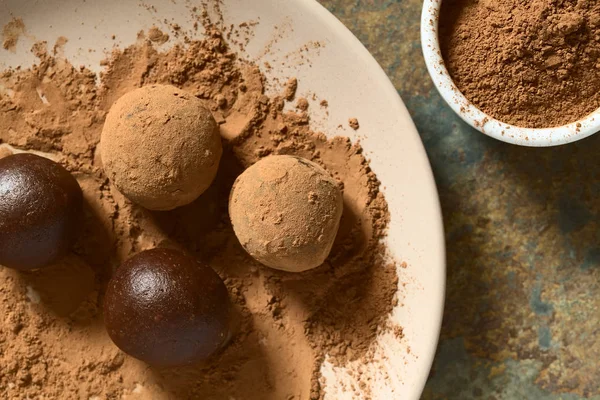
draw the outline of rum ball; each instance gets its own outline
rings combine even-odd
[[[10,268],[21,270],[29,270],[41,268],[50,265],[67,254],[75,241],[82,221],[83,207],[83,195],[80,187],[75,178],[61,165],[49,159],[32,154],[21,153],[0,159],[0,264]]]
[[[197,363],[205,360],[224,347],[231,335],[231,305],[225,284],[214,270],[181,251],[170,249],[153,249],[142,252],[128,260],[118,269],[109,283],[104,302],[105,323],[109,336],[121,350],[133,357],[155,366],[178,366]]]

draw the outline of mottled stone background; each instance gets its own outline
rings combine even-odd
[[[600,134],[578,143],[551,149],[530,149],[505,144],[484,136],[466,125],[447,107],[436,91],[426,71],[419,43],[419,23],[422,0],[319,0],[357,35],[388,73],[411,113],[430,157],[440,193],[444,214],[448,255],[448,288],[442,335],[436,359],[423,399],[600,399],[600,272]]]

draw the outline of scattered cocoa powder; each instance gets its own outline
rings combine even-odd
[[[295,97],[298,86],[298,83],[297,78],[293,77],[288,80],[285,87],[284,98],[285,100],[292,101]]]
[[[297,108],[302,111],[307,111],[309,107],[309,104],[307,99],[303,97],[301,97],[297,100],[296,107]]]
[[[23,20],[20,18],[13,18],[10,22],[3,27],[2,32],[2,45],[4,49],[10,51],[15,52],[19,37],[25,33],[25,26]]]
[[[148,32],[148,39],[154,43],[158,44],[159,45],[166,43],[169,39],[169,35],[162,32],[159,28],[155,27],[151,27]]]
[[[441,9],[439,34],[443,58],[451,76],[460,91],[475,105],[487,113],[503,122],[524,127],[539,128],[557,126],[575,122],[600,108],[600,3],[592,0],[443,0]]]
[[[224,399],[320,399],[324,396],[319,369],[326,354],[335,365],[345,366],[349,360],[371,361],[372,346],[393,307],[398,284],[395,265],[386,258],[386,248],[381,244],[389,219],[388,207],[360,146],[341,136],[333,139],[312,130],[307,112],[284,112],[284,98],[264,95],[265,78],[254,64],[241,61],[232,53],[218,30],[207,25],[206,37],[159,53],[150,40],[112,53],[98,86],[95,74],[47,52],[45,43],[38,43],[33,50],[40,61],[30,69],[0,72],[0,99],[0,154],[7,155],[14,149],[43,152],[73,172],[83,189],[87,206],[82,234],[71,257],[48,270],[24,274],[0,267],[0,388],[0,398],[95,398],[160,399],[181,398]],[[124,355],[112,344],[103,327],[101,304],[105,289],[113,270],[125,259],[142,250],[161,246],[187,249],[212,266],[223,277],[240,316],[240,327],[230,346],[205,365],[171,369],[155,369]],[[220,169],[213,185],[193,204],[168,212],[151,212],[128,202],[109,182],[103,171],[97,148],[106,113],[117,98],[134,88],[155,83],[175,85],[201,99],[220,124],[225,147]],[[263,267],[246,254],[234,235],[227,211],[228,199],[233,182],[244,169],[269,154],[293,154],[312,160],[328,170],[343,189],[344,209],[338,236],[324,266],[299,274],[291,274]]]

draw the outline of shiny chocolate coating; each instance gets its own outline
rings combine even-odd
[[[230,336],[231,307],[227,289],[220,277],[214,270],[178,250],[166,249],[154,249],[142,252],[128,260],[117,269],[108,286],[104,302],[104,314],[107,331],[116,345],[127,354],[154,366],[177,366],[196,363],[205,360],[225,345]]]
[[[67,254],[75,240],[81,224],[83,209],[83,197],[81,189],[76,180],[65,168],[53,161],[36,155],[22,153],[0,159],[0,265],[20,270],[29,270],[44,267],[58,260]]]

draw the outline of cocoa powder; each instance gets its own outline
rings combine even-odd
[[[553,127],[575,122],[600,108],[600,4],[593,0],[443,0],[440,15],[439,35],[443,58],[450,75],[461,92],[476,106],[500,121],[522,127],[537,128]]]
[[[13,18],[10,22],[3,27],[2,32],[2,47],[6,50],[13,52],[15,52],[18,41],[21,35],[25,34],[25,26],[21,18]]]
[[[387,204],[360,146],[343,137],[329,139],[322,133],[311,131],[309,115],[300,107],[299,112],[285,112],[285,98],[294,99],[295,83],[282,89],[282,96],[269,97],[264,94],[265,77],[256,65],[241,61],[229,48],[221,32],[202,18],[207,30],[205,40],[189,40],[164,52],[156,51],[151,38],[142,37],[136,45],[112,52],[98,86],[95,74],[48,53],[46,43],[37,43],[33,50],[40,62],[30,69],[4,71],[0,76],[0,153],[4,156],[15,151],[43,152],[73,172],[83,189],[86,205],[83,233],[70,258],[46,270],[24,274],[0,267],[0,398],[213,399],[321,399],[324,395],[319,370],[324,359],[342,367],[352,360],[372,361],[373,342],[384,329],[398,288],[395,264],[387,259],[382,241],[389,219]],[[101,305],[107,283],[114,269],[124,260],[142,250],[161,246],[187,249],[212,267],[224,278],[239,318],[238,332],[229,346],[205,365],[170,369],[151,368],[119,351],[110,340],[103,326]],[[213,185],[193,204],[168,212],[150,212],[129,202],[110,183],[102,169],[98,146],[105,116],[116,99],[133,88],[157,83],[174,85],[200,98],[220,122],[224,151],[220,169]],[[269,154],[291,154],[310,159],[328,170],[343,189],[344,209],[339,232],[329,258],[321,267],[297,275],[265,268],[246,254],[234,235],[226,208],[233,181],[246,168]]]

